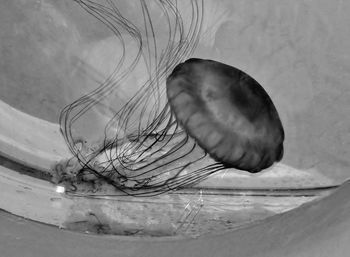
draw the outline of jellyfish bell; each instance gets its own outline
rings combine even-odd
[[[197,59],[190,59],[178,65],[167,79],[167,95],[171,109],[182,127],[212,158],[226,166],[254,173],[270,167],[273,163],[282,160],[283,154],[284,130],[277,111],[269,96],[260,84],[247,74],[240,70],[233,67],[216,61]]]

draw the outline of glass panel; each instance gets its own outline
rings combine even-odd
[[[272,1],[202,1],[198,0],[186,1],[92,1],[14,0],[6,2],[0,12],[1,108],[2,112],[1,141],[2,166],[18,171],[31,168],[41,172],[24,172],[64,186],[65,193],[79,202],[67,220],[59,224],[75,230],[120,234],[142,234],[144,230],[149,234],[172,235],[182,230],[191,231],[192,218],[205,223],[209,217],[232,211],[229,201],[235,206],[251,196],[256,197],[249,204],[253,218],[257,211],[260,218],[295,207],[304,201],[297,201],[295,196],[307,195],[311,201],[321,187],[326,191],[348,179],[349,161],[349,114],[350,92],[347,85],[349,73],[348,40],[350,21],[347,17],[350,6],[341,0],[336,3],[302,1],[283,3]],[[216,60],[242,70],[259,82],[270,96],[279,114],[285,131],[284,154],[282,161],[255,175],[236,169],[224,169],[207,155],[194,141],[179,129],[166,104],[165,81],[176,65],[191,57]],[[100,221],[106,212],[98,210],[119,201],[124,201],[126,209],[133,205],[139,211],[143,205],[151,214],[164,201],[174,210],[164,222],[154,216],[162,229],[140,227],[142,212],[131,218],[134,227],[118,232],[120,220],[98,227],[111,221],[113,215],[109,215],[106,222]],[[146,196],[167,192],[168,194],[142,200],[126,197],[100,200],[120,194],[114,188],[125,189],[133,195],[132,187],[145,189],[151,184],[154,188]],[[282,194],[285,200],[292,195],[296,202],[272,212],[261,202],[268,201],[275,207],[276,196]],[[82,169],[109,172],[115,164],[121,171],[116,178],[111,175],[100,176]],[[182,174],[174,181],[172,176],[178,172]],[[192,228],[194,235],[205,233]],[[184,190],[176,191],[178,185],[184,186]],[[164,182],[160,190],[154,186]],[[215,228],[222,225],[208,222]],[[79,208],[90,210],[79,213]],[[127,173],[131,169],[140,173]],[[146,164],[147,176],[142,167]],[[168,226],[163,234],[163,224]],[[179,145],[182,151],[174,151]],[[153,223],[150,217],[146,224]]]

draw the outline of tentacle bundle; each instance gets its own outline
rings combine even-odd
[[[73,165],[71,160],[66,161],[67,170],[62,163],[57,165],[58,177],[57,181],[103,180],[117,189],[116,194],[124,195],[145,196],[155,195],[193,185],[205,179],[212,174],[229,166],[254,172],[270,165],[282,157],[283,130],[275,117],[277,113],[265,92],[259,86],[254,96],[256,83],[252,86],[250,77],[237,70],[212,62],[207,75],[208,61],[191,60],[177,66],[191,55],[198,43],[202,27],[204,0],[188,0],[186,10],[192,15],[190,20],[182,17],[176,0],[154,0],[150,9],[150,1],[140,0],[136,2],[144,24],[141,27],[123,13],[114,0],[105,0],[105,5],[88,0],[75,0],[80,6],[107,26],[115,34],[123,53],[110,76],[95,89],[64,108],[61,113],[59,122],[62,134],[78,165]],[[76,140],[72,132],[77,122],[98,105],[116,99],[110,99],[133,73],[136,66],[142,61],[145,65],[147,76],[145,81],[123,107],[116,111],[102,133],[103,137],[97,145],[77,147]],[[239,81],[246,84],[247,89],[240,89],[234,85],[232,89],[227,88],[222,94],[232,93],[233,101],[226,99],[222,103],[219,98],[223,99],[213,86],[217,84],[224,85],[232,74],[233,85]],[[154,9],[164,20],[162,27],[167,26],[167,39],[165,44],[160,43],[154,24]],[[135,51],[131,54],[126,51],[131,40],[137,46]],[[256,106],[256,110],[246,107],[251,98]],[[167,91],[170,104],[166,100],[165,80],[169,76]],[[256,114],[258,108],[266,112],[261,118]],[[230,133],[230,139],[226,141],[222,133]],[[213,115],[217,117],[215,122],[209,122]],[[224,109],[228,106],[233,109],[232,113]],[[114,131],[114,135],[110,137],[109,131]],[[203,99],[207,100],[209,104],[204,104]],[[238,132],[227,132],[231,129]],[[204,128],[208,123],[211,127]],[[202,100],[197,97],[202,94]],[[272,139],[278,133],[279,137]],[[217,160],[209,158],[208,154]],[[250,91],[250,96],[245,94]]]
[[[187,12],[192,15],[190,20],[181,16],[177,1],[163,0],[156,0],[152,1],[153,6],[151,11],[149,1],[141,0],[137,1],[144,27],[140,27],[120,11],[115,1],[111,0],[106,0],[105,5],[87,0],[75,0],[79,5],[110,28],[120,42],[124,52],[111,75],[93,91],[67,106],[62,110],[59,121],[62,134],[69,148],[79,165],[72,165],[71,160],[67,161],[67,170],[63,171],[64,176],[57,180],[74,180],[72,176],[77,177],[101,179],[118,189],[116,193],[123,195],[146,196],[159,194],[195,184],[203,180],[213,173],[225,167],[223,165],[207,158],[207,154],[178,125],[165,97],[165,80],[178,63],[182,62],[190,56],[198,43],[203,17],[204,0],[191,0],[187,2]],[[146,81],[121,109],[117,111],[106,127],[104,137],[98,145],[91,148],[86,146],[78,148],[72,132],[75,125],[90,110],[113,94],[133,72],[140,61],[145,63],[148,74]],[[167,44],[161,44],[153,23],[153,10],[156,10],[165,21],[161,27],[167,26]],[[136,53],[131,55],[126,50],[130,38],[137,47]],[[107,131],[115,131],[114,137],[107,136]],[[62,175],[62,167],[60,163],[58,169]]]

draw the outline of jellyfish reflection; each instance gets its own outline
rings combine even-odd
[[[114,186],[121,195],[145,196],[154,195],[196,184],[216,172],[227,167],[227,163],[217,162],[208,157],[207,153],[210,146],[201,144],[204,149],[200,147],[197,142],[178,123],[165,95],[165,80],[175,68],[179,64],[189,57],[198,43],[202,27],[204,2],[197,0],[188,1],[188,9],[191,14],[190,20],[182,16],[178,9],[178,2],[164,0],[152,1],[152,8],[149,1],[140,0],[134,8],[139,8],[142,26],[122,13],[113,0],[106,0],[104,4],[86,0],[75,0],[82,8],[105,24],[119,40],[123,53],[110,76],[94,90],[75,101],[63,109],[60,116],[60,125],[62,134],[74,158],[58,163],[55,168],[57,175],[57,182],[69,181],[74,187],[76,182],[102,180]],[[147,78],[138,88],[134,95],[130,97],[124,105],[116,111],[101,134],[103,138],[95,145],[89,146],[75,136],[72,132],[75,125],[88,112],[95,108],[116,93],[141,61],[145,63]],[[165,44],[160,43],[157,33],[154,17],[161,17],[167,21],[167,39]],[[131,54],[127,51],[130,40],[137,46],[135,52]],[[162,27],[166,24],[161,23]]]

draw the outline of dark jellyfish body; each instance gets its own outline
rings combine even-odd
[[[284,130],[275,106],[266,92],[258,82],[242,71],[231,66],[213,60],[191,59],[178,65],[167,79],[167,95],[172,111],[183,128],[212,158],[228,167],[239,169],[254,173],[270,167],[274,162],[282,160],[283,152]]]

